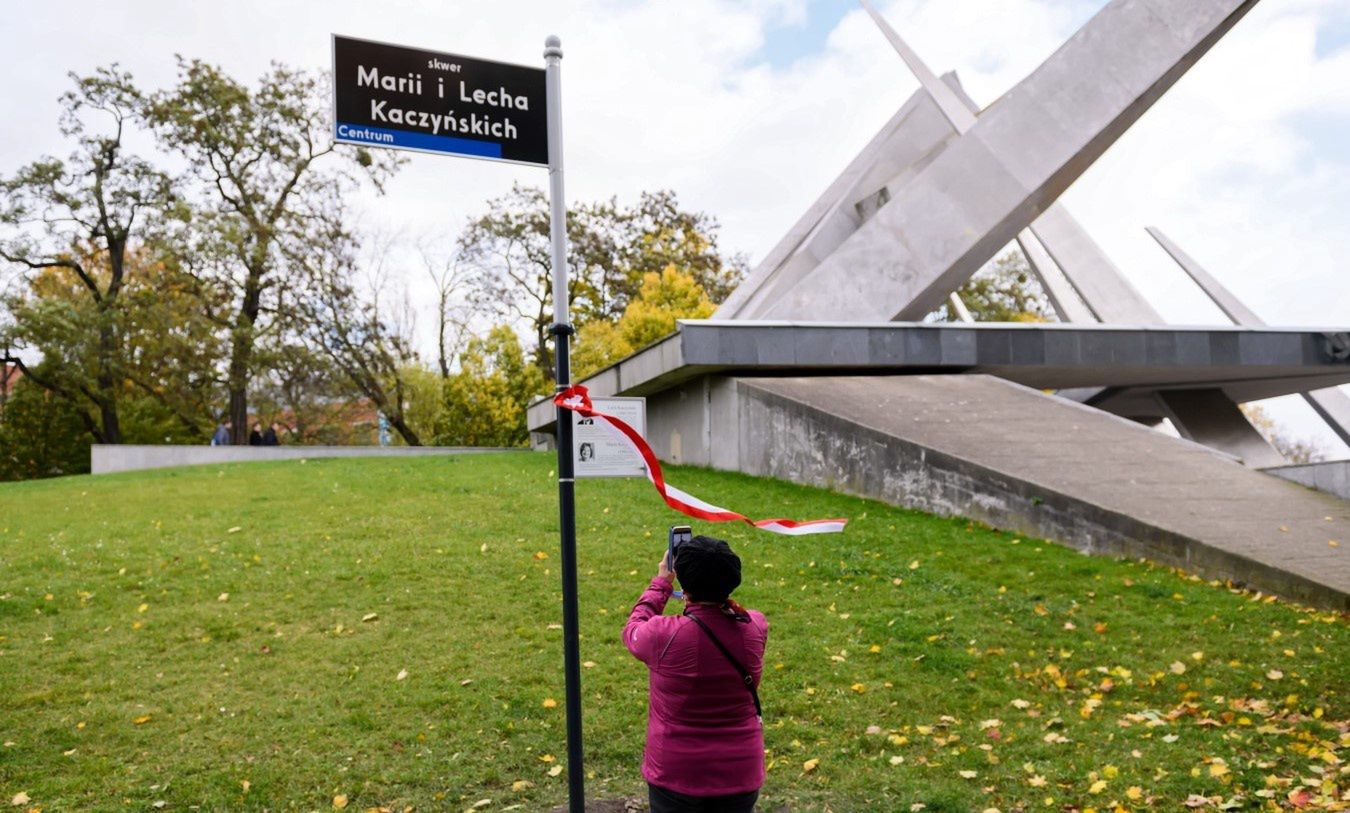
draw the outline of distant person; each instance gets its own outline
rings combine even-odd
[[[260,423],[255,422],[253,425],[249,435],[249,446],[263,446],[263,437]]]
[[[762,671],[769,624],[760,612],[743,608],[729,596],[741,582],[741,562],[725,541],[698,535],[677,548],[673,565],[663,556],[656,575],[635,605],[623,631],[624,645],[649,668],[649,717],[641,776],[648,782],[651,813],[752,813],[765,777],[764,741],[757,689]],[[685,609],[681,615],[662,615],[677,577],[684,590]]]
[[[272,447],[279,446],[278,423],[272,422],[263,433],[262,440],[262,445]]]
[[[225,419],[222,423],[218,425],[211,439],[210,445],[215,446],[227,446],[232,444],[232,424],[229,419]]]

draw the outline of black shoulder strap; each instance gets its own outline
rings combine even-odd
[[[685,615],[695,622],[707,635],[724,656],[735,668],[741,676],[743,683],[751,694],[757,714],[762,723],[762,709],[753,677],[750,673],[732,654],[703,621],[691,613],[686,612]]]

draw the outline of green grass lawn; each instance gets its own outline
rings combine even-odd
[[[563,689],[553,458],[522,453],[448,458],[316,461],[224,466],[7,484],[0,493],[0,807],[21,793],[42,810],[329,810],[341,795],[352,809],[481,810],[544,810],[565,800]],[[1180,809],[1188,798],[1209,808],[1331,807],[1350,787],[1343,756],[1350,741],[1350,633],[1344,618],[1268,601],[1145,564],[1086,557],[1057,545],[813,489],[731,474],[673,467],[673,482],[726,506],[761,515],[852,518],[844,535],[788,538],[733,525],[695,527],[727,538],[744,558],[746,580],[737,597],[768,615],[772,627],[763,688],[769,768],[763,810],[850,811],[1087,810]],[[644,792],[638,772],[645,725],[646,671],[619,642],[622,623],[664,550],[666,526],[679,520],[643,481],[583,481],[578,484],[583,677],[589,796],[615,798]]]

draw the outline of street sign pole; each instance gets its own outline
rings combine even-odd
[[[573,437],[570,413],[559,406],[556,411],[560,524],[560,566],[562,586],[565,690],[569,813],[584,813],[584,777],[580,677],[574,486]],[[546,40],[544,53],[546,64],[546,96],[554,322],[551,329],[555,342],[557,391],[563,391],[570,383],[569,338],[573,331],[569,318],[566,218],[564,190],[560,81],[561,44],[559,37],[551,35]]]

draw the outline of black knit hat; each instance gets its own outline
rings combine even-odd
[[[704,536],[696,536],[680,545],[676,550],[674,566],[678,579],[685,591],[698,601],[725,601],[741,582],[741,561],[724,540]]]

